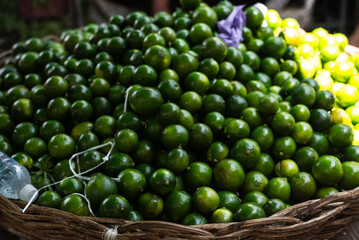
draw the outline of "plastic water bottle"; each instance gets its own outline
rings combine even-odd
[[[7,198],[16,199],[20,199],[24,201],[29,202],[31,198],[35,198],[37,194],[37,190],[31,183],[31,178],[29,173],[27,169],[16,161],[0,151],[0,193]]]

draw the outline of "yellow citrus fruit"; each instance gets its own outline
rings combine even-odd
[[[267,12],[265,19],[267,21],[268,27],[274,29],[281,26],[282,20],[278,12],[277,11],[273,9],[269,9]]]
[[[337,101],[340,106],[344,107],[348,107],[355,104],[358,101],[359,97],[359,93],[357,88],[350,85],[346,84],[336,92]]]
[[[331,89],[334,82],[330,75],[329,76],[324,72],[321,74],[317,74],[315,78],[315,79],[318,83],[320,88],[318,89],[321,90],[329,90]]]
[[[342,123],[347,124],[347,125],[351,124],[351,120],[349,115],[341,108],[335,108],[331,110],[331,115],[333,123],[333,124]]]
[[[345,85],[346,84],[339,82],[337,82],[333,84],[331,88],[332,93],[335,94],[336,94],[336,93],[339,89]]]

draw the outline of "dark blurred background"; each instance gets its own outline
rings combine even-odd
[[[80,27],[89,23],[99,23],[106,22],[111,15],[118,14],[125,15],[134,10],[141,10],[145,11],[149,14],[153,14],[161,10],[172,11],[179,6],[179,0],[0,0],[0,52],[9,49],[14,42],[32,37],[42,37],[48,35],[58,35],[65,29]],[[356,5],[359,0],[343,0],[339,1],[325,0],[269,0],[267,1],[261,1],[270,7],[277,10],[283,18],[288,17],[292,17],[296,18],[304,29],[308,31],[320,26],[330,30],[330,32],[341,32],[345,34],[349,37],[354,31],[359,13]],[[235,5],[244,4],[253,4],[258,1],[231,0]],[[213,0],[205,0],[210,6],[214,5],[219,1]],[[357,34],[359,40],[359,28]]]

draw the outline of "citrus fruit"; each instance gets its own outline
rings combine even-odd
[[[318,159],[313,165],[312,169],[312,173],[314,177],[321,185],[326,186],[332,186],[339,182],[342,179],[343,175],[343,167],[341,163],[336,157],[329,155],[323,155],[318,158]]]
[[[87,184],[85,189],[86,195],[90,201],[91,202],[91,206],[97,207],[101,205],[102,201],[111,195],[115,195],[119,192],[118,191],[115,181],[105,175],[101,174],[98,174],[98,175],[90,180]]]
[[[244,183],[245,175],[243,168],[238,162],[232,159],[225,159],[220,161],[214,166],[213,173],[214,181],[218,186],[220,189],[227,190],[234,192],[238,191],[239,189],[242,185]]]
[[[189,138],[189,134],[186,128],[181,125],[175,124],[174,124],[167,126],[162,132],[162,143],[169,149],[180,146],[186,146],[188,142]]]
[[[343,165],[343,177],[341,181],[340,180],[339,185],[342,189],[349,190],[356,188],[359,184],[358,171],[359,173],[359,164],[358,162],[350,161],[345,161],[347,162],[343,162],[342,167]]]
[[[192,198],[189,194],[184,191],[174,191],[165,199],[164,211],[169,218],[171,220],[175,222],[181,222],[183,218],[191,212],[192,208]]]
[[[58,159],[62,159],[70,156],[75,150],[75,143],[73,139],[73,138],[65,134],[59,133],[61,134],[57,134],[52,137],[51,138],[48,143],[48,150],[51,156]]]
[[[235,210],[234,215],[234,220],[237,221],[243,221],[266,217],[266,215],[264,209],[259,205],[255,203],[249,202],[248,203],[244,203],[242,204]]]
[[[58,186],[57,192],[63,197],[70,195],[74,193],[83,193],[84,191],[84,185],[79,179],[75,178],[70,178],[62,181]]]
[[[90,213],[87,201],[81,196],[77,195],[68,195],[70,196],[66,196],[62,201],[59,207],[60,210],[64,211],[80,216],[90,216]]]
[[[291,192],[292,196],[296,201],[301,202],[305,201],[312,198],[315,194],[317,189],[315,180],[311,174],[306,172],[300,172],[290,178],[289,181],[291,188]]]
[[[246,138],[245,138],[238,140],[233,146],[231,152],[231,157],[232,157],[236,160],[242,165],[244,169],[250,169],[254,167],[257,163],[259,161],[260,153],[261,155],[261,150],[259,146],[256,141]]]
[[[120,172],[117,176],[117,178],[116,183],[118,187],[119,193],[120,194],[130,201],[132,201],[136,199],[145,189],[147,183],[146,180],[145,176],[138,170],[130,168],[120,171]]]
[[[164,202],[162,198],[159,196],[151,192],[148,192],[141,195],[140,196],[137,200],[136,205],[136,209],[142,214],[145,219],[154,219],[158,217],[162,214],[164,206]]]
[[[99,208],[99,215],[102,217],[108,217],[113,218],[126,219],[128,216],[131,208],[130,207],[130,203],[123,197],[119,195],[110,195],[103,200]]]
[[[252,192],[247,193],[242,200],[243,200],[244,203],[248,202],[252,202],[257,204],[263,207],[263,206],[268,200],[268,198],[264,193],[256,191],[252,191]]]
[[[184,178],[185,182],[191,187],[194,189],[204,186],[208,186],[211,184],[212,180],[212,168],[207,164],[203,162],[192,162],[188,167],[185,173]]]
[[[194,192],[193,197],[193,205],[194,209],[199,212],[206,215],[211,213],[218,208],[220,200],[218,195],[216,191],[209,187],[200,187]]]
[[[274,198],[270,199],[263,205],[263,208],[266,214],[266,216],[270,216],[286,208],[285,204],[282,200]]]
[[[354,138],[354,134],[352,129],[347,125],[346,124],[338,123],[340,124],[336,124],[331,127],[328,132],[328,137],[329,143],[336,147],[340,148],[344,148],[347,147],[352,144]]]
[[[195,225],[206,224],[210,222],[202,215],[197,213],[191,213],[187,215],[186,215],[182,221],[181,223],[184,225]]]
[[[268,197],[269,198],[277,198],[285,202],[289,199],[291,193],[291,189],[290,185],[287,180],[287,179],[279,177],[275,177],[268,181],[268,183],[264,191],[264,192]]]
[[[152,173],[149,183],[153,191],[161,195],[166,195],[172,192],[174,189],[176,182],[175,176],[170,170],[166,169],[158,169]]]
[[[62,199],[60,195],[57,192],[53,191],[44,191],[39,197],[37,201],[37,204],[40,206],[50,207],[54,208],[58,208],[60,205],[62,201]]]

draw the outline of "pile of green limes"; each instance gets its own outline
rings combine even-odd
[[[236,46],[228,46],[218,36],[217,22],[226,18],[235,8],[229,1],[222,1],[212,8],[198,0],[180,0],[181,8],[172,13],[160,12],[152,17],[138,11],[125,16],[117,15],[110,18],[109,23],[88,25],[81,29],[63,31],[61,43],[33,38],[14,44],[11,57],[0,70],[0,150],[16,159],[31,171],[33,185],[40,188],[56,181],[62,181],[56,187],[42,192],[37,203],[43,206],[58,208],[81,216],[89,216],[92,211],[97,216],[132,220],[153,219],[176,222],[188,225],[241,221],[269,216],[294,204],[315,198],[320,198],[359,186],[359,147],[353,144],[355,132],[359,127],[358,88],[359,58],[346,55],[343,51],[347,43],[346,36],[339,34],[331,35],[321,28],[309,33],[304,33],[294,19],[281,19],[276,11],[270,9],[265,15],[255,6],[245,7],[246,25],[242,30],[243,42]],[[91,169],[102,163],[111,146],[85,152],[70,163],[68,159],[74,154],[111,141],[115,147],[106,162],[88,174],[89,182],[73,176],[70,166],[78,173]]]

